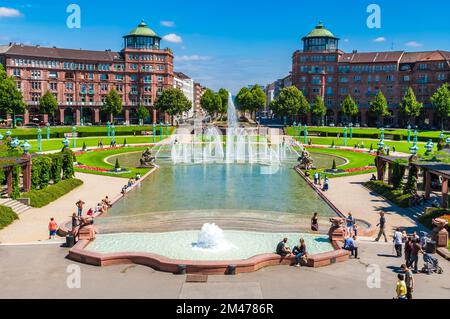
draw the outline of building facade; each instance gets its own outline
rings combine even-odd
[[[194,115],[195,103],[194,80],[189,77],[185,74],[181,72],[174,72],[174,87],[180,89],[186,97],[192,104],[192,108],[182,116],[184,120],[185,119],[192,118]]]
[[[194,113],[197,115],[204,115],[203,108],[202,110],[201,103],[201,99],[206,90],[205,86],[204,88],[200,83],[194,83]]]
[[[105,51],[95,51],[52,48],[9,43],[5,46],[0,46],[0,61],[4,66],[9,76],[14,77],[18,87],[22,92],[24,99],[28,106],[22,117],[23,124],[27,124],[37,120],[44,122],[49,121],[56,124],[77,125],[90,123],[95,124],[105,123],[114,120],[111,116],[102,111],[102,106],[108,93],[114,88],[121,96],[123,103],[123,113],[114,117],[115,121],[125,124],[139,124],[137,110],[140,105],[147,107],[151,111],[150,121],[154,123],[169,120],[165,114],[159,114],[153,107],[154,103],[163,90],[173,86],[174,81],[173,66],[173,55],[171,49],[160,49],[161,38],[142,21],[139,25],[128,34],[124,36],[124,49],[119,52]],[[39,99],[47,91],[52,92],[59,104],[59,109],[52,120],[45,115],[41,115],[39,111]],[[12,118],[10,114],[0,114],[0,117]]]
[[[267,86],[265,90],[266,96],[266,107],[265,112],[270,115],[270,111],[269,107],[271,102],[279,97],[279,95],[282,89],[285,88],[292,86],[292,76],[290,73],[289,75],[272,83]]]
[[[310,102],[317,95],[322,96],[328,108],[326,123],[338,125],[343,123],[345,117],[340,111],[340,105],[347,95],[351,95],[359,107],[360,112],[355,121],[363,126],[380,124],[395,126],[403,126],[405,121],[399,113],[399,105],[409,87],[413,89],[419,102],[424,103],[424,108],[418,120],[417,125],[425,127],[439,126],[440,120],[435,114],[431,105],[430,98],[440,86],[450,81],[450,52],[446,51],[410,52],[399,51],[381,52],[359,52],[345,53],[339,49],[339,39],[319,23],[313,31],[303,38],[303,50],[294,51],[292,63],[292,84],[301,90]],[[369,110],[370,104],[380,89],[388,101],[390,116],[385,117],[382,123],[377,123],[376,116],[370,114]],[[308,116],[307,121],[312,122],[311,116]]]

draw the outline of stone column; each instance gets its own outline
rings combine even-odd
[[[49,119],[49,115],[48,114],[44,114],[43,117],[43,121],[44,123],[48,123]]]
[[[62,108],[60,108],[59,111],[59,119],[60,123],[64,123],[64,111],[66,111]]]
[[[424,182],[425,186],[425,196],[427,200],[431,198],[431,175],[429,171],[426,171],[424,176],[425,180]]]
[[[124,119],[127,125],[131,124],[130,123],[130,111],[129,109],[125,109],[124,111],[124,115],[125,119]]]
[[[29,154],[24,154],[22,158],[26,160],[27,161],[22,168],[23,180],[23,184],[24,192],[29,192],[31,189],[31,174],[32,166],[31,155]]]
[[[448,207],[448,179],[445,179],[444,177],[442,184],[442,208],[447,209]]]
[[[81,123],[81,114],[80,109],[77,108],[75,111],[75,125],[80,125]]]
[[[23,121],[24,126],[25,124],[29,124],[29,113],[28,109],[25,109],[23,116],[23,118],[24,116]]]
[[[6,179],[7,183],[7,193],[8,197],[11,197],[13,189],[12,186],[13,182],[12,169],[14,168],[10,167],[7,167],[5,170]]]
[[[386,166],[386,162],[379,157],[377,159],[377,166],[378,180],[380,181],[384,181],[385,171]]]
[[[152,115],[153,113],[152,118],[152,122],[153,124],[157,124],[157,111],[154,109],[153,108]]]
[[[94,108],[94,124],[99,123],[100,121],[100,109],[96,108],[95,110]]]

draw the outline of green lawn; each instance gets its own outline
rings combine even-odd
[[[146,148],[130,147],[125,148],[121,148],[113,150],[102,151],[98,152],[88,152],[82,155],[77,156],[77,161],[81,164],[86,166],[95,167],[113,170],[115,165],[111,165],[105,162],[105,159],[111,156],[127,153],[136,152],[143,152]],[[86,173],[90,174],[108,176],[124,178],[134,178],[137,173],[143,175],[150,171],[150,169],[126,168],[131,173],[119,174],[107,173],[81,169],[76,167],[75,168],[76,172]]]

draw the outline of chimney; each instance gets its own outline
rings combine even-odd
[[[356,54],[359,52],[357,50],[352,50],[354,51],[351,53]]]

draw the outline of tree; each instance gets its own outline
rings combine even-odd
[[[271,102],[270,107],[274,114],[281,117],[292,116],[299,114],[306,115],[310,110],[310,106],[308,102],[301,91],[292,85],[291,87],[283,88],[280,93],[277,99]]]
[[[351,96],[352,95],[348,95],[344,100],[341,105],[341,111],[345,116],[347,122],[350,117],[351,122],[352,121],[354,116],[355,116],[359,113],[359,109],[357,105]]]
[[[180,115],[185,112],[187,112],[192,108],[192,104],[183,93],[180,89],[176,88],[171,88],[164,90],[158,99],[155,104],[155,108],[161,112],[169,114],[171,116]]]
[[[251,91],[246,87],[243,87],[239,92],[236,97],[236,104],[239,110],[245,113],[246,112],[252,110],[253,104],[253,95]]]
[[[46,114],[52,117],[53,117],[55,113],[58,108],[58,102],[54,96],[50,91],[48,91],[40,98],[39,103],[39,109],[41,114]]]
[[[223,101],[219,95],[214,93],[211,89],[207,89],[203,95],[200,101],[201,107],[211,116],[213,116],[221,109]]]
[[[444,128],[445,121],[447,121],[450,116],[450,93],[448,84],[443,84],[433,95],[430,100],[436,112],[439,116],[441,119],[441,126],[443,130]]]
[[[106,112],[108,114],[113,116],[121,113],[122,111],[123,106],[123,102],[120,96],[116,90],[112,89],[106,96],[106,98],[105,102],[102,107],[102,110]]]
[[[381,124],[383,116],[389,115],[387,101],[384,95],[381,90],[379,90],[374,100],[375,101],[370,102],[370,107],[369,111],[378,117],[378,123]]]
[[[221,104],[218,110],[219,115],[220,113],[220,118],[223,118],[223,114],[224,114],[227,112],[229,96],[229,92],[226,89],[222,88],[217,93],[221,100]]]
[[[251,107],[250,112],[254,114],[256,111],[264,109],[264,108],[266,104],[266,96],[262,88],[258,85],[254,85],[250,91],[252,95],[252,103]]]
[[[150,116],[150,112],[149,111],[145,106],[141,105],[140,105],[137,112],[139,120],[140,120],[140,124],[142,125],[145,120],[146,119]]]
[[[417,101],[414,92],[412,88],[409,88],[400,104],[400,113],[407,117],[408,119],[408,124],[411,124],[411,119],[414,119],[418,117],[423,107],[423,104]]]
[[[23,97],[21,91],[17,89],[16,83],[12,77],[8,77],[6,71],[0,63],[0,112],[7,114],[13,114],[14,120],[16,114],[23,114],[25,110],[26,106],[25,102],[23,101]],[[13,124],[15,125],[15,119]]]
[[[326,115],[327,109],[323,100],[321,96],[319,95],[317,95],[314,99],[311,105],[311,112],[313,116],[317,118],[318,122],[318,126],[320,126],[325,115]]]

